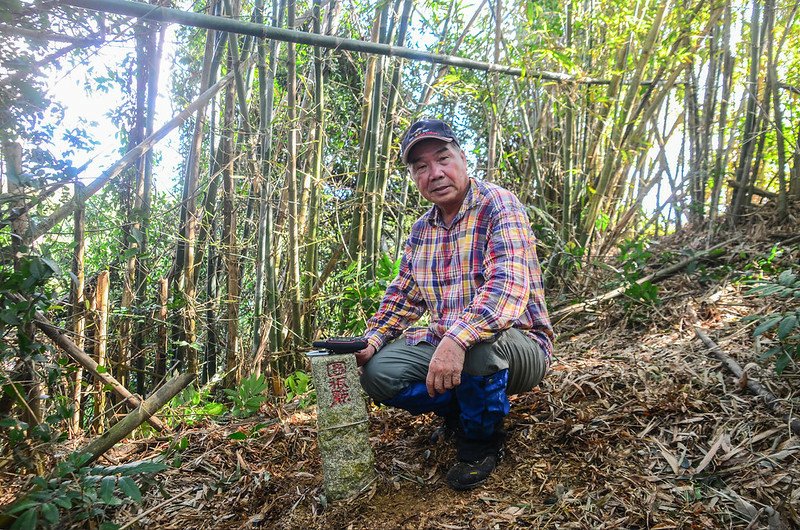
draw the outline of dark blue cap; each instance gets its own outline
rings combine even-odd
[[[419,142],[428,139],[437,139],[446,142],[453,142],[457,147],[459,143],[457,139],[449,125],[443,121],[435,119],[422,119],[411,125],[405,134],[400,145],[402,163],[408,164],[408,154],[412,147]]]

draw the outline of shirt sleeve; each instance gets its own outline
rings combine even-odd
[[[487,243],[483,264],[484,284],[477,291],[471,302],[466,306],[459,319],[444,334],[457,342],[465,349],[489,338],[496,333],[512,326],[524,312],[529,299],[531,280],[528,260],[529,252],[533,252],[535,242],[531,234],[527,216],[520,205],[509,205],[494,212],[488,228]]]
[[[398,275],[388,287],[378,310],[375,315],[368,320],[365,336],[369,344],[375,347],[376,351],[388,342],[398,336],[424,313],[426,309],[425,303],[411,270],[411,245],[407,241],[405,248]]]

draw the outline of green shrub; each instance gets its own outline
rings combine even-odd
[[[258,376],[253,375],[242,380],[237,389],[224,389],[225,394],[231,399],[233,404],[231,412],[236,417],[247,417],[257,413],[261,406],[268,398],[266,392],[268,385],[264,375]]]
[[[195,424],[208,418],[212,418],[223,414],[228,411],[225,406],[210,399],[209,391],[204,389],[198,390],[193,385],[189,385],[171,400],[158,414],[171,426],[180,425],[180,424],[190,426]]]
[[[757,325],[753,333],[753,337],[760,337],[768,334],[776,339],[778,344],[766,350],[760,357],[760,361],[765,362],[773,358],[775,359],[775,370],[778,374],[782,373],[792,361],[800,359],[800,279],[790,268],[781,272],[776,280],[759,280],[755,286],[749,290],[747,294],[762,297],[771,297],[777,304],[777,310],[769,314],[745,317],[744,321],[756,321]]]
[[[51,528],[63,528],[73,526],[88,526],[110,529],[118,527],[109,522],[108,509],[130,503],[140,503],[142,499],[140,484],[149,481],[152,475],[168,468],[162,463],[148,460],[116,466],[99,466],[81,467],[89,455],[73,453],[57,465],[50,478],[34,477],[32,484],[34,490],[11,505],[4,514],[15,519],[10,529]]]
[[[316,393],[309,375],[302,371],[297,371],[287,377],[284,383],[287,390],[286,398],[287,402],[299,397],[299,407],[304,408],[316,402]]]

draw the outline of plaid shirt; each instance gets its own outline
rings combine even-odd
[[[365,337],[376,350],[405,331],[407,344],[415,345],[423,341],[436,346],[444,336],[450,337],[466,349],[511,326],[525,332],[540,344],[549,358],[551,354],[553,334],[544,299],[543,284],[532,231],[524,207],[512,193],[496,185],[471,179],[463,204],[449,227],[445,226],[438,207],[434,206],[414,224],[406,244],[398,275],[388,288],[378,311],[368,322]],[[427,310],[431,316],[429,327],[409,327]]]

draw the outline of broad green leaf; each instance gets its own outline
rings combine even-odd
[[[31,508],[24,512],[14,523],[10,528],[13,530],[28,530],[36,528],[38,520],[37,512],[36,508]]]
[[[778,281],[782,286],[791,287],[794,283],[797,277],[792,271],[791,269],[787,269],[782,272],[779,276]]]
[[[165,470],[169,467],[162,463],[150,461],[145,461],[134,464],[135,465],[122,471],[122,476],[128,476],[145,473],[148,474],[157,473]]]
[[[774,316],[767,319],[758,326],[753,332],[753,336],[756,337],[764,333],[777,325],[783,318],[782,314],[778,316]]]
[[[14,427],[18,425],[18,423],[16,419],[10,418],[5,418],[1,420],[0,421],[0,428],[5,428]]]
[[[236,440],[244,440],[248,437],[247,436],[244,432],[238,431],[234,432],[229,435],[228,436],[229,439]]]
[[[790,363],[790,356],[786,353],[784,353],[776,359],[775,368],[776,373],[780,375]]]
[[[107,504],[111,504],[116,483],[116,478],[112,476],[107,476],[102,479],[101,483],[99,496],[102,501]]]
[[[41,257],[41,260],[51,269],[53,274],[57,275],[61,275],[61,269],[57,262],[49,258],[43,257]]]
[[[125,495],[136,503],[140,503],[142,499],[142,495],[138,486],[133,479],[124,476],[119,478],[118,484],[120,489]]]
[[[71,499],[67,496],[57,496],[53,498],[53,503],[59,507],[68,510],[72,508],[72,504]]]
[[[14,504],[7,512],[8,514],[12,515],[26,510],[32,507],[38,506],[39,502],[33,499],[28,498]]]
[[[206,404],[203,408],[203,410],[206,414],[214,416],[220,415],[225,413],[226,407],[222,404],[214,402],[211,402]]]
[[[41,509],[42,515],[46,521],[52,525],[57,524],[60,518],[58,509],[53,504],[49,503],[43,503]]]
[[[780,346],[776,346],[771,348],[762,354],[760,355],[759,359],[760,361],[764,361],[770,358],[781,351],[782,351],[781,347]]]
[[[797,317],[793,313],[792,315],[786,316],[780,323],[778,327],[777,335],[780,340],[783,340],[794,330],[798,323]]]

